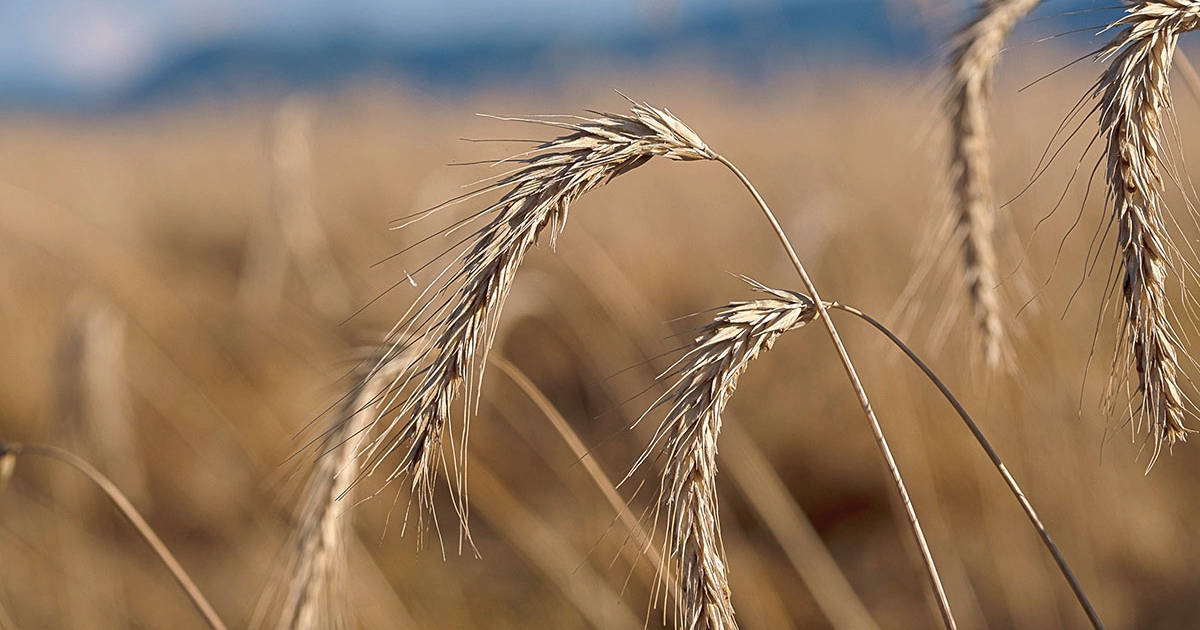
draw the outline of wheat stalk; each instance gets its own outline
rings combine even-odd
[[[654,520],[665,513],[666,529],[662,556],[667,559],[659,576],[678,585],[675,612],[675,628],[691,630],[727,630],[737,628],[730,596],[725,556],[721,536],[716,489],[717,439],[721,431],[722,415],[742,373],[759,354],[770,349],[779,336],[818,317],[818,309],[806,296],[775,290],[743,277],[755,290],[769,294],[769,298],[729,304],[718,312],[713,322],[699,329],[693,347],[660,378],[676,378],[671,388],[650,407],[668,406],[668,410],[645,452],[632,467],[637,471],[655,452],[665,463]]]
[[[7,443],[0,441],[0,488],[12,474],[16,458],[25,456],[42,457],[61,462],[82,474],[107,496],[117,510],[121,513],[168,570],[212,630],[228,630],[225,624],[182,566],[130,501],[115,484],[89,463],[70,452],[54,446],[37,444]]]
[[[489,360],[504,373],[530,400],[543,414],[568,447],[617,515],[627,528],[636,545],[635,552],[646,556],[657,567],[661,562],[661,558],[651,542],[650,536],[628,505],[619,495],[616,486],[600,466],[593,455],[584,445],[583,441],[545,394],[525,373],[507,359],[493,357]]]
[[[950,61],[950,85],[946,104],[952,131],[950,172],[953,179],[952,204],[957,216],[955,236],[961,248],[964,278],[972,307],[975,326],[980,333],[986,365],[994,368],[1010,362],[1011,351],[1002,322],[995,245],[995,220],[996,208],[990,176],[991,137],[989,115],[994,69],[1004,42],[1018,21],[1039,4],[1041,0],[984,0],[974,20],[956,36],[956,43]]]
[[[465,390],[466,400],[460,442],[450,444],[453,473],[456,479],[455,505],[464,533],[468,533],[465,489],[466,447],[469,419],[503,305],[524,256],[548,228],[551,248],[563,228],[572,203],[582,195],[639,166],[657,155],[675,160],[711,159],[713,154],[695,133],[669,112],[633,102],[628,115],[598,113],[592,118],[572,117],[500,118],[558,128],[566,133],[509,160],[518,166],[475,191],[417,215],[400,228],[448,206],[486,193],[504,191],[501,198],[476,215],[492,218],[468,238],[469,244],[440,274],[395,329],[415,335],[415,341],[394,343],[389,354],[412,347],[417,360],[390,383],[389,394],[398,400],[385,418],[374,422],[375,436],[364,452],[368,475],[375,472],[390,453],[400,452],[400,461],[387,474],[387,482],[408,476],[424,530],[424,512],[432,510],[435,480],[444,461],[443,440],[453,404]]]
[[[836,327],[829,317],[825,306],[815,285],[774,213],[748,177],[727,158],[718,154],[715,159],[733,173],[753,198],[771,227],[819,312],[819,316],[835,348],[838,358],[854,391],[895,488],[914,540],[918,547],[936,604],[944,626],[949,630],[954,630],[957,626],[935,563],[901,474],[861,380]]]
[[[1149,466],[1155,462],[1164,443],[1169,446],[1185,439],[1190,430],[1183,425],[1190,404],[1178,383],[1179,354],[1184,351],[1173,328],[1165,284],[1179,253],[1166,230],[1163,170],[1167,153],[1163,119],[1172,109],[1168,75],[1179,35],[1200,25],[1200,0],[1152,0],[1131,3],[1124,15],[1107,28],[1120,30],[1096,57],[1110,64],[1093,89],[1093,96],[1099,99],[1100,129],[1106,140],[1108,198],[1118,230],[1117,243],[1120,269],[1117,273],[1121,293],[1120,328],[1105,405],[1111,409],[1120,384],[1127,382],[1131,366],[1139,375],[1135,396],[1141,396],[1133,411],[1139,427],[1144,420],[1153,450]]]
[[[1075,594],[1078,602],[1095,630],[1103,630],[1104,626],[1082,587],[1032,505],[980,428],[963,406],[931,368],[888,328],[877,320],[856,308],[835,302],[826,304],[827,308],[849,313],[866,322],[886,337],[916,365],[952,406],[985,452],[1037,532]]]

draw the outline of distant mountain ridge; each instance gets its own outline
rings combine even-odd
[[[495,39],[443,46],[410,46],[375,35],[344,32],[300,44],[267,40],[225,40],[191,50],[137,84],[125,97],[131,103],[198,88],[206,92],[239,91],[266,86],[312,86],[366,74],[387,74],[432,89],[455,89],[504,82],[538,87],[555,83],[563,74],[600,59],[607,67],[645,63],[660,59],[691,57],[753,81],[779,65],[794,63],[807,53],[807,63],[836,63],[834,54],[913,61],[929,50],[921,32],[898,30],[882,9],[882,0],[844,0],[813,5],[788,5],[754,15],[713,13],[672,25],[604,38],[561,39],[551,34],[539,39]]]
[[[209,41],[171,53],[148,72],[115,93],[102,96],[19,89],[0,91],[0,107],[16,108],[117,109],[196,97],[223,98],[250,93],[322,88],[364,76],[387,76],[433,91],[469,90],[493,84],[539,87],[551,86],[569,73],[598,63],[607,69],[650,64],[660,60],[691,60],[747,81],[755,81],[785,68],[830,66],[854,61],[912,65],[936,59],[945,36],[933,36],[913,21],[889,13],[885,0],[836,0],[831,2],[765,3],[756,9],[715,10],[699,15],[689,15],[668,24],[647,24],[634,31],[615,35],[583,34],[568,38],[550,33],[520,37],[502,34],[440,45],[410,44],[366,28],[336,30],[294,41],[282,37],[251,35]],[[1061,32],[1080,27],[1080,18],[1064,18],[1055,25]],[[1056,11],[1067,12],[1081,2],[1056,2]],[[1089,15],[1083,26],[1099,19]]]

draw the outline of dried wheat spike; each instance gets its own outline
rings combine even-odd
[[[411,356],[402,353],[379,365],[365,361],[353,380],[354,384],[343,400],[340,413],[319,442],[319,457],[306,485],[299,509],[299,517],[291,554],[281,575],[286,582],[282,609],[276,626],[277,630],[314,630],[347,628],[346,572],[349,540],[353,537],[351,516],[348,511],[354,502],[354,481],[356,474],[356,456],[366,439],[364,432],[378,416],[389,382],[410,365]]]
[[[468,423],[504,302],[518,269],[529,250],[548,227],[551,248],[563,228],[571,204],[582,195],[639,166],[657,155],[674,160],[707,160],[716,156],[693,131],[669,112],[634,101],[629,115],[597,113],[592,117],[500,118],[561,129],[565,134],[498,164],[515,164],[512,169],[479,189],[420,214],[400,228],[444,208],[489,192],[504,192],[500,199],[474,216],[491,218],[468,238],[466,245],[397,325],[395,339],[416,339],[393,344],[391,352],[413,347],[417,361],[392,382],[389,395],[397,398],[392,410],[374,424],[374,439],[365,452],[368,475],[377,471],[389,453],[399,453],[401,459],[387,474],[387,481],[409,477],[423,530],[425,512],[432,509],[435,480],[444,461],[443,436],[450,422],[451,406],[465,389],[466,399],[460,440],[451,442],[450,470],[455,478],[455,509],[466,534],[465,464]]]
[[[1106,140],[1108,198],[1118,230],[1117,241],[1120,270],[1117,274],[1122,299],[1120,308],[1121,328],[1106,400],[1110,407],[1133,367],[1139,379],[1135,394],[1141,395],[1134,412],[1138,427],[1145,420],[1152,448],[1151,467],[1163,447],[1185,439],[1190,430],[1183,425],[1191,406],[1178,384],[1179,354],[1184,351],[1173,328],[1165,285],[1168,274],[1172,273],[1179,254],[1166,229],[1163,170],[1168,157],[1162,117],[1172,110],[1168,76],[1179,35],[1200,26],[1200,0],[1156,0],[1131,3],[1124,15],[1107,28],[1120,30],[1096,57],[1110,64],[1092,90],[1100,113],[1100,129]]]
[[[1018,21],[1039,4],[1041,0],[984,0],[974,20],[957,35],[949,66],[950,82],[946,105],[952,128],[950,171],[953,179],[952,202],[957,218],[955,237],[961,247],[964,277],[973,311],[974,323],[980,334],[986,364],[993,369],[1010,363],[1011,352],[1002,321],[995,247],[995,220],[996,208],[990,176],[991,137],[989,115],[994,69],[1004,43]]]
[[[748,278],[743,278],[757,291],[769,294],[769,298],[729,304],[718,312],[713,322],[699,329],[693,347],[660,378],[675,378],[670,389],[650,409],[668,405],[668,411],[646,451],[632,467],[635,472],[653,455],[665,461],[654,520],[665,514],[666,528],[663,555],[666,566],[659,568],[662,580],[674,580],[679,588],[675,611],[676,628],[691,630],[728,630],[737,628],[731,601],[718,513],[716,486],[716,457],[723,410],[736,388],[739,377],[759,354],[769,349],[781,334],[813,321],[819,314],[814,301],[801,294],[772,289]]]

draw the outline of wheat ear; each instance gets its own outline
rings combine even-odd
[[[1135,394],[1140,396],[1134,412],[1139,427],[1144,420],[1153,450],[1149,466],[1153,465],[1164,443],[1169,446],[1185,439],[1190,430],[1183,425],[1190,406],[1178,383],[1179,354],[1184,351],[1174,330],[1165,284],[1179,253],[1166,230],[1163,170],[1167,155],[1163,118],[1172,108],[1168,76],[1179,35],[1200,26],[1200,0],[1155,0],[1132,3],[1121,18],[1112,23],[1108,29],[1121,29],[1096,57],[1110,64],[1094,87],[1093,95],[1099,99],[1100,131],[1105,137],[1107,157],[1107,195],[1117,227],[1119,270],[1116,274],[1121,292],[1120,329],[1106,401],[1111,410],[1117,392],[1127,380],[1130,367],[1136,370],[1139,382]]]
[[[952,203],[957,217],[955,235],[961,249],[964,278],[972,307],[974,323],[980,334],[986,365],[995,368],[1009,363],[1011,353],[1001,315],[995,243],[995,216],[997,211],[990,176],[991,135],[989,117],[994,69],[1004,43],[1018,21],[1039,4],[1041,0],[984,0],[974,20],[957,35],[949,66],[950,80],[946,106],[951,125],[950,173],[953,180]]]
[[[364,432],[376,417],[388,385],[412,360],[403,352],[377,367],[366,361],[360,366],[371,369],[369,374],[359,372],[352,381],[352,389],[344,396],[341,412],[319,442],[320,454],[303,492],[292,553],[286,563],[287,586],[282,609],[276,626],[277,630],[307,630],[347,628],[345,609],[345,586],[349,541],[353,535],[351,514],[338,506],[352,506],[354,502],[353,481],[357,471],[356,456],[365,440]]]
[[[728,630],[737,628],[731,601],[719,519],[716,480],[717,439],[721,430],[722,414],[742,374],[759,354],[769,349],[780,335],[814,320],[818,314],[815,304],[805,296],[771,289],[748,278],[744,278],[755,290],[769,294],[769,298],[729,304],[718,312],[713,322],[701,328],[691,349],[662,376],[676,379],[670,389],[650,407],[667,406],[668,410],[645,452],[634,465],[634,471],[656,453],[665,463],[655,520],[665,514],[666,526],[663,557],[667,559],[659,574],[664,581],[678,584],[674,627],[689,630]]]
[[[400,452],[400,462],[387,474],[387,481],[408,477],[421,514],[432,509],[435,479],[444,460],[442,442],[454,401],[466,390],[466,401],[460,442],[450,445],[456,484],[456,509],[465,533],[467,508],[465,495],[466,445],[469,418],[506,296],[527,252],[548,228],[551,247],[563,228],[571,204],[582,195],[639,166],[657,155],[676,160],[712,159],[712,153],[698,136],[669,112],[634,102],[628,115],[598,113],[593,118],[575,117],[502,118],[560,129],[566,133],[506,161],[517,166],[481,188],[414,217],[416,221],[444,207],[486,193],[503,191],[502,197],[477,215],[492,217],[468,238],[468,243],[395,329],[416,335],[416,341],[394,344],[392,352],[412,346],[417,360],[392,382],[390,394],[398,399],[388,416],[375,423],[375,436],[365,453],[368,473],[374,473],[389,453]]]

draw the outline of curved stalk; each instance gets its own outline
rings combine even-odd
[[[858,309],[835,302],[825,305],[829,308],[840,310],[859,317],[882,333],[914,363],[938,389],[959,415],[989,458],[1037,531],[1047,549],[1054,559],[1095,630],[1103,630],[1104,626],[1058,547],[1053,540],[1031,504],[994,449],[963,406],[928,365],[882,323]]]
[[[901,499],[913,536],[920,551],[942,620],[947,630],[956,630],[956,626],[946,594],[914,508],[900,472],[856,370],[816,288],[782,228],[767,204],[750,181],[732,162],[719,154],[714,159],[733,172],[754,198],[768,220],[819,311],[820,317],[834,344],[841,363],[845,370],[871,428],[875,441],[883,456],[894,485]]]
[[[30,444],[0,444],[0,458],[26,455],[46,457],[68,465],[81,473],[99,487],[145,541],[168,569],[212,630],[227,630],[227,627],[175,557],[123,493],[99,471],[86,461],[67,451],[53,446]]]

